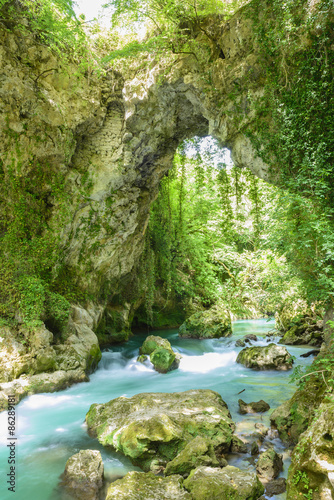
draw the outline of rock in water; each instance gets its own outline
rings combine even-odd
[[[161,338],[163,337],[158,336],[150,335],[145,340],[142,346],[140,347],[139,351],[141,355],[149,355],[153,353],[156,349],[161,348],[173,350],[172,349],[170,342],[166,339]]]
[[[217,305],[208,310],[197,312],[188,318],[179,328],[179,336],[185,338],[198,338],[198,339],[226,337],[232,335],[232,331],[230,314],[225,310]]]
[[[282,455],[277,454],[275,450],[271,448],[264,452],[260,454],[256,467],[257,472],[261,481],[266,482],[270,481],[277,478],[279,474],[283,469],[283,464]]]
[[[257,335],[253,334],[248,334],[243,337],[243,339],[244,341],[250,343],[252,341],[257,341],[258,339]]]
[[[252,456],[260,454],[259,453],[259,447],[257,443],[257,442],[254,441],[251,446],[251,454]]]
[[[172,500],[192,500],[191,496],[183,487],[183,480],[181,476],[172,476],[165,478],[154,475],[152,472],[145,473],[132,471],[128,473],[122,478],[112,483],[108,489],[106,500],[161,500],[165,499]]]
[[[100,491],[103,485],[104,468],[100,452],[95,450],[81,450],[80,452],[70,457],[66,464],[61,485],[72,498],[80,500],[98,500]]]
[[[142,362],[144,357],[146,360],[146,355],[150,355],[150,360],[154,367],[154,369],[160,373],[166,373],[174,369],[178,368],[180,363],[181,355],[173,351],[171,345],[169,341],[158,336],[151,335],[146,338],[144,342],[139,351],[140,355],[137,359],[137,361]]]
[[[287,370],[292,368],[293,360],[291,356],[285,347],[276,345],[272,343],[267,346],[261,347],[254,347],[244,348],[239,354],[236,361],[249,368],[260,370],[267,370],[271,369],[282,370]]]
[[[229,466],[222,469],[218,469],[209,467],[200,467],[191,472],[190,476],[184,481],[185,488],[190,491],[193,500],[207,500],[211,499],[228,500],[257,500],[264,492],[263,486],[255,474],[245,470],[241,470],[235,467]]]
[[[261,400],[257,402],[246,403],[241,399],[239,399],[238,402],[241,414],[254,413],[262,413],[267,411],[270,409],[270,405],[263,400]]]
[[[97,437],[103,445],[112,447],[130,458],[135,465],[139,465],[144,471],[157,470],[176,457],[194,437],[201,436],[210,442],[214,448],[219,447],[222,452],[228,452],[231,445],[234,426],[227,406],[219,394],[213,391],[201,389],[175,393],[145,393],[136,395],[130,398],[120,397],[112,400],[105,404],[93,404],[86,416],[86,420],[89,434],[93,437]]]
[[[234,453],[247,453],[247,444],[239,438],[237,436],[233,436],[232,441],[231,452]]]
[[[166,373],[174,369],[178,368],[180,361],[181,356],[179,356],[171,349],[157,348],[150,356],[150,360],[154,367],[154,369],[160,373]]]

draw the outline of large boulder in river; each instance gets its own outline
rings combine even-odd
[[[158,470],[176,457],[194,437],[201,436],[208,440],[215,448],[219,447],[222,452],[229,452],[235,426],[232,421],[230,413],[226,404],[218,393],[205,389],[173,393],[148,393],[138,394],[130,398],[122,397],[116,398],[105,404],[93,404],[86,416],[86,420],[89,434],[93,437],[97,437],[102,444],[111,447],[129,457],[135,465],[139,465],[145,471]]]
[[[65,490],[73,499],[84,500],[98,500],[99,498],[100,491],[103,485],[104,470],[102,458],[100,452],[95,450],[81,450],[80,452],[70,457],[66,463],[61,485]]]
[[[267,346],[244,348],[239,354],[236,361],[249,368],[260,370],[267,370],[271,369],[280,370],[287,370],[292,368],[293,360],[291,356],[285,347],[276,345],[272,343]]]
[[[201,339],[226,337],[232,335],[232,331],[230,314],[225,310],[217,305],[208,310],[198,312],[189,317],[179,328],[179,336],[185,338],[196,338]]]
[[[166,373],[174,369],[178,368],[180,362],[181,356],[180,354],[174,352],[169,341],[158,336],[151,335],[146,338],[144,342],[139,351],[140,355],[136,360],[143,363],[143,356],[150,355],[150,360],[154,367],[154,369],[160,373]]]
[[[184,481],[185,488],[190,491],[193,500],[206,500],[210,499],[229,500],[257,500],[264,492],[264,488],[255,473],[250,472],[246,470],[241,470],[233,466],[229,466],[219,469],[204,466],[198,468],[191,472],[190,476]]]
[[[117,480],[110,485],[108,489],[106,500],[156,500],[160,499],[177,500],[192,500],[192,496],[183,488],[183,480],[181,476],[159,477],[150,472],[145,473],[133,471],[128,473],[121,479]]]

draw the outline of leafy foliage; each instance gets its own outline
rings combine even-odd
[[[206,28],[206,17],[214,15],[226,20],[238,7],[247,2],[240,0],[210,0],[206,1],[200,0],[148,0],[144,2],[137,0],[111,0],[104,6],[113,7],[112,22],[112,29],[119,29],[128,32],[141,32],[135,40],[110,54],[106,61],[122,57],[136,56],[139,52],[149,52],[157,54],[161,54],[168,50],[170,54],[191,54],[198,62],[203,50],[203,40],[200,45],[195,39],[201,33],[208,44],[215,39]]]
[[[302,294],[300,282],[291,271],[284,256],[280,256],[269,246],[268,220],[276,208],[277,193],[275,188],[270,187],[255,177],[248,171],[241,171],[226,162],[215,142],[206,140],[206,147],[201,147],[201,142],[196,140],[184,144],[175,155],[173,168],[161,183],[160,193],[151,211],[146,252],[150,249],[150,271],[146,270],[147,276],[151,276],[150,286],[144,289],[151,313],[154,302],[154,293],[164,296],[167,302],[171,297],[176,303],[182,303],[185,308],[201,308],[223,301],[230,311],[238,316],[266,314],[273,314],[285,300],[293,300]]]
[[[271,243],[279,251],[285,253],[304,281],[310,300],[324,300],[329,302],[333,301],[333,276],[334,262],[333,258],[334,200],[333,178],[334,170],[334,83],[333,72],[334,54],[332,49],[333,33],[332,2],[325,0],[318,2],[316,8],[303,0],[282,2],[274,0],[267,11],[259,16],[262,3],[257,0],[252,2],[253,14],[253,27],[262,51],[263,63],[267,68],[267,81],[264,97],[255,103],[258,118],[249,134],[260,157],[271,166],[273,175],[277,178],[282,189],[279,200],[277,213],[273,213]]]
[[[91,44],[84,28],[84,19],[77,19],[73,6],[75,1],[71,0],[0,0],[0,20],[8,29],[13,30],[20,31],[24,36],[33,34],[37,42],[50,48],[64,64],[74,61],[84,72],[88,67],[97,66],[97,61],[94,57],[90,47]]]

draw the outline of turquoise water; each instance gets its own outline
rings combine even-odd
[[[7,441],[7,412],[0,414],[0,447],[1,499],[33,500],[58,500],[62,498],[57,486],[68,458],[81,449],[100,449],[104,462],[106,475],[109,480],[115,480],[130,470],[139,470],[120,454],[105,451],[101,445],[87,435],[84,423],[85,416],[92,403],[101,403],[120,396],[130,396],[142,392],[172,392],[192,389],[207,388],[219,392],[230,409],[233,419],[237,424],[237,433],[241,435],[256,431],[253,423],[260,421],[269,426],[269,414],[264,416],[242,415],[238,414],[238,399],[241,398],[247,402],[265,399],[273,409],[292,395],[294,388],[289,382],[290,372],[264,371],[258,372],[245,368],[235,362],[238,353],[242,348],[235,348],[235,340],[248,333],[254,333],[263,338],[254,345],[264,345],[268,342],[262,336],[274,327],[274,321],[258,320],[235,321],[233,328],[233,336],[226,339],[210,340],[178,339],[177,330],[160,331],[155,333],[169,339],[174,349],[183,355],[179,369],[167,374],[159,374],[150,367],[136,362],[139,348],[147,334],[136,335],[126,344],[105,351],[97,371],[90,378],[90,382],[79,384],[58,393],[34,395],[23,400],[16,408],[18,424],[16,494],[7,490],[6,475],[9,471]],[[298,357],[311,348],[288,346],[289,352],[296,357],[296,363],[306,365],[311,363],[312,359]],[[235,455],[231,457],[230,463],[245,469],[253,469],[251,457]],[[283,452],[281,441],[273,436],[277,451]],[[286,461],[284,475],[286,475],[289,460],[285,452]],[[283,494],[275,499],[284,499]]]

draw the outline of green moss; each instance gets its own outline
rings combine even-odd
[[[174,352],[170,349],[158,348],[150,355],[150,359],[156,371],[160,373],[166,373],[170,371],[173,366],[176,357]]]
[[[92,346],[86,359],[86,372],[89,373],[93,372],[96,368],[98,364],[102,357],[102,354],[100,349],[98,345],[94,344]]]
[[[162,348],[168,350],[172,350],[170,342],[166,339],[163,339],[162,337],[150,335],[145,340],[143,344],[140,348],[139,350],[140,354],[150,355],[151,354],[157,349]]]
[[[257,500],[264,492],[264,488],[255,474],[250,473],[247,471],[242,471],[234,467],[228,466],[221,469],[217,469],[209,467],[200,467],[192,471],[189,476],[184,482],[185,487],[191,494],[194,500],[206,500],[210,498],[210,500]]]
[[[209,441],[213,447],[219,447],[226,451],[230,449],[232,435],[234,427],[227,408],[219,395],[213,391],[205,390],[196,390],[170,394],[158,393],[144,393],[128,398],[121,397],[113,400],[103,405],[92,405],[86,417],[87,426],[91,436],[97,436],[100,442],[105,446],[110,446],[130,457],[133,462],[146,470],[157,467],[159,464],[165,466],[167,462],[175,458],[188,442],[198,435]],[[205,409],[210,413],[202,416]]]

